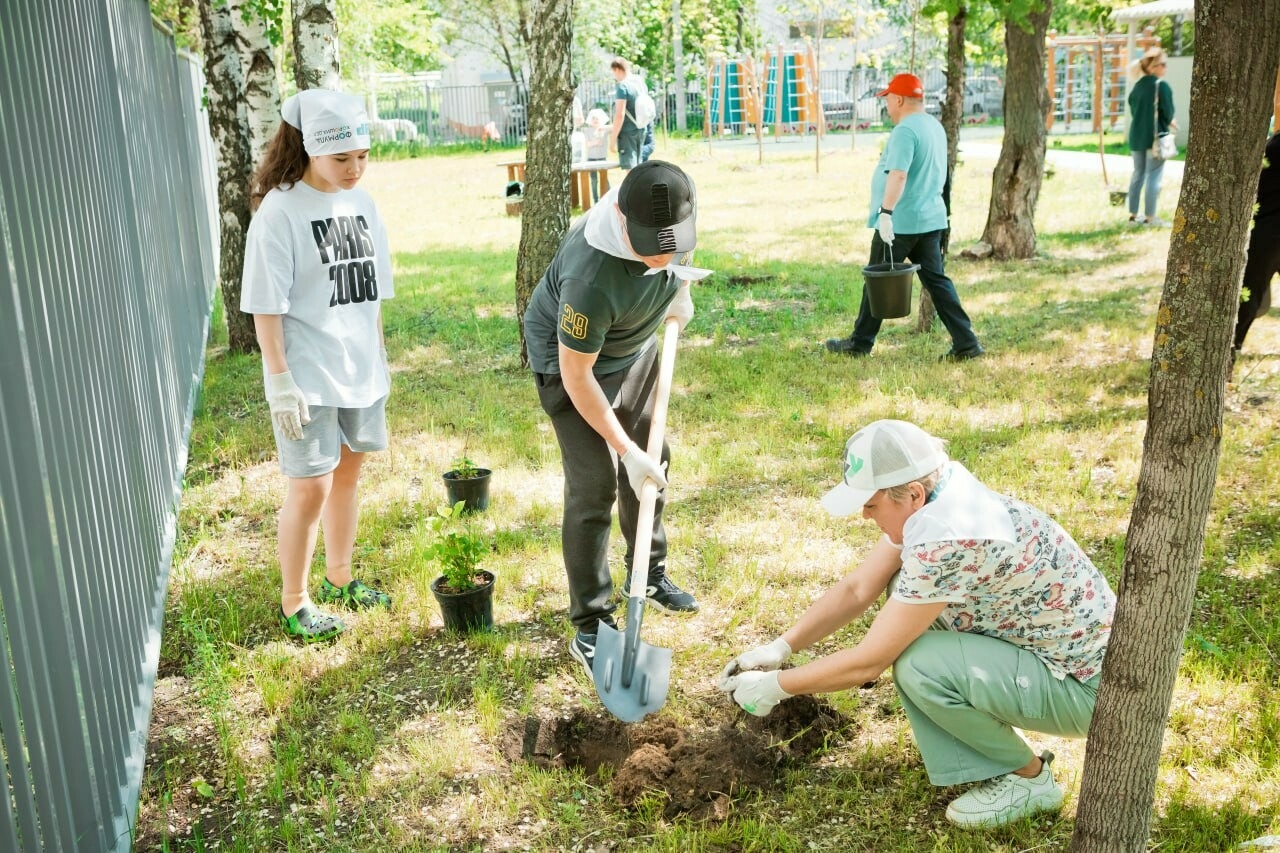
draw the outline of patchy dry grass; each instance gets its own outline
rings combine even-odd
[[[595,690],[567,655],[567,596],[559,554],[559,450],[518,356],[512,289],[520,220],[503,215],[501,153],[374,164],[366,180],[392,230],[398,291],[385,316],[395,379],[390,409],[394,445],[366,467],[357,566],[395,596],[393,612],[354,615],[349,633],[333,647],[298,648],[277,636],[274,516],[283,495],[256,362],[213,345],[191,448],[137,835],[137,850],[438,850],[981,851],[1066,850],[1075,810],[994,832],[962,833],[946,824],[941,809],[953,792],[929,787],[890,683],[826,698],[853,723],[815,759],[790,766],[765,793],[732,798],[727,820],[708,824],[664,817],[660,802],[618,806],[603,779],[570,769],[542,769],[504,758],[497,735],[511,718],[600,709]],[[887,322],[873,358],[855,361],[827,356],[820,341],[850,330],[869,239],[866,192],[877,144],[861,135],[856,148],[830,147],[816,170],[811,146],[765,142],[764,149],[672,143],[658,152],[685,165],[700,186],[700,263],[718,271],[695,294],[698,312],[681,345],[668,429],[675,451],[668,515],[673,571],[704,603],[695,619],[648,618],[645,640],[676,652],[666,718],[692,730],[717,729],[736,715],[711,681],[735,652],[776,635],[874,540],[864,523],[829,519],[815,500],[834,480],[842,440],[864,421],[903,416],[951,439],[951,451],[993,487],[1025,498],[1058,516],[1114,581],[1119,568],[1145,427],[1148,356],[1169,231],[1126,230],[1097,177],[1060,171],[1045,186],[1038,215],[1041,255],[1023,264],[953,260],[949,267],[990,357],[965,366],[936,363],[949,344],[941,329],[918,336],[911,321]],[[1215,851],[1280,829],[1280,583],[1280,461],[1275,436],[1280,324],[1266,317],[1256,323],[1229,392],[1220,482],[1208,528],[1205,561],[1162,754],[1152,849]],[[491,510],[478,520],[495,547],[483,564],[498,575],[495,633],[461,638],[444,633],[430,590],[423,516],[445,500],[439,476],[462,452],[495,471]],[[957,179],[954,247],[975,241],[983,229],[992,161],[968,155]],[[1037,738],[1056,752],[1068,790],[1077,791],[1084,744]],[[818,654],[861,636],[862,620],[813,651]],[[1165,187],[1163,216],[1170,218],[1178,187]]]

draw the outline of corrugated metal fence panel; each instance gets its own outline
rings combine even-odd
[[[146,0],[3,0],[0,7],[0,160],[0,577],[0,750],[9,792],[3,799],[0,849],[31,851],[128,850],[141,780],[179,492],[194,399],[201,375],[215,272],[209,197],[196,131],[202,121],[190,62],[177,56],[170,37],[153,26]]]

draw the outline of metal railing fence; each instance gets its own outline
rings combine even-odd
[[[0,799],[0,851],[128,851],[142,774],[179,492],[193,405],[202,371],[215,271],[209,200],[196,134],[202,118],[192,64],[176,54],[171,37],[154,26],[146,0],[4,0],[0,5],[0,320],[0,757],[8,789]]]

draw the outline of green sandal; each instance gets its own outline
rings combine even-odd
[[[353,610],[381,607],[390,609],[391,599],[389,595],[366,585],[362,582],[354,579],[341,588],[333,584],[325,578],[316,596],[317,601],[321,603],[340,603]]]
[[[285,616],[281,609],[280,614],[281,627],[288,636],[309,643],[322,642],[335,638],[346,630],[346,626],[338,617],[313,609],[308,606],[304,606],[290,616]]]

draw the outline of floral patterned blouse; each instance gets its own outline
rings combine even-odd
[[[953,629],[999,638],[1035,653],[1058,679],[1070,675],[1084,682],[1099,674],[1114,618],[1115,597],[1107,581],[1068,533],[1042,511],[1011,497],[999,495],[981,484],[961,465],[953,461],[933,499],[911,517],[905,529],[902,568],[892,596],[903,603],[949,602],[940,617]],[[965,526],[981,536],[965,537]]]

